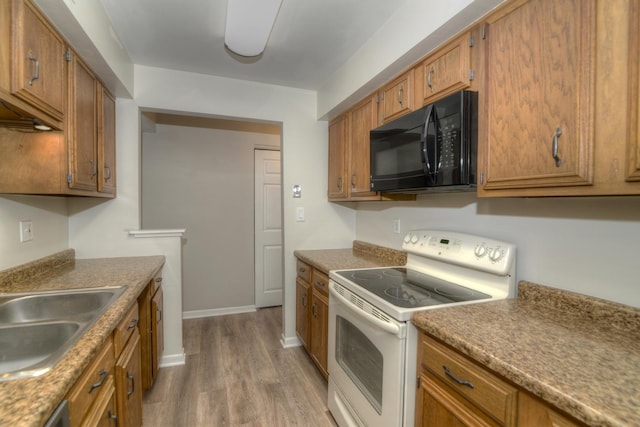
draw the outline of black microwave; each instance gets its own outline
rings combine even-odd
[[[420,193],[434,191],[457,191],[474,190],[476,186],[477,148],[477,93],[470,91],[460,91],[370,131],[370,161],[371,187],[372,191],[406,193]]]

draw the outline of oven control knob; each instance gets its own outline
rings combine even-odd
[[[404,238],[404,243],[409,243],[411,239],[412,235],[410,234],[406,234]]]
[[[504,255],[504,250],[498,246],[493,251],[489,253],[489,257],[491,261],[496,262],[498,262]]]
[[[416,244],[418,242],[419,238],[419,236],[415,234],[413,236],[412,234],[410,241],[412,244]]]
[[[474,254],[478,257],[480,258],[486,255],[487,251],[487,248],[484,243],[483,244],[477,245],[474,251]]]

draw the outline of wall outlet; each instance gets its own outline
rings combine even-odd
[[[397,234],[400,234],[400,220],[398,219],[394,219],[393,222],[393,232]]]
[[[31,220],[24,220],[19,222],[20,230],[20,242],[25,242],[33,240],[34,237],[33,232],[33,224]]]

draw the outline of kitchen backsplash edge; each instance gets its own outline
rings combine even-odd
[[[75,249],[67,249],[42,258],[0,271],[0,292],[11,287],[12,285],[30,280],[44,273],[50,273],[51,269],[66,266],[73,267],[75,260]]]

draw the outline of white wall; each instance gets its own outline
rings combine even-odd
[[[282,123],[282,139],[284,256],[285,299],[284,304],[284,342],[295,341],[295,258],[292,253],[295,249],[351,247],[355,229],[355,211],[338,205],[327,203],[327,123],[316,121],[316,96],[314,92],[236,80],[141,66],[135,66],[135,99],[140,108],[232,118],[239,118]],[[306,222],[295,222],[295,209],[298,205],[306,208]],[[294,184],[302,185],[303,197],[299,199],[291,198],[291,189]]]
[[[109,257],[157,255],[165,255],[166,261],[163,272],[164,310],[164,331],[165,345],[162,364],[167,365],[184,361],[184,352],[182,344],[182,274],[181,237],[133,238],[128,231],[140,229],[140,114],[137,104],[130,100],[116,99],[116,160],[117,198],[104,202],[89,198],[72,198],[68,200],[69,208],[69,246],[76,249],[76,257],[80,259]]]
[[[466,232],[512,242],[517,245],[517,278],[635,306],[640,308],[640,280],[638,274],[638,244],[640,240],[640,197],[477,199],[474,194],[461,193],[419,196],[418,202],[389,203],[377,202],[373,204],[361,203],[357,206],[357,239],[400,249],[404,233],[410,229],[425,228]],[[401,234],[394,234],[391,227],[394,219],[401,220]]]
[[[17,195],[1,195],[0,200],[0,270],[35,260],[69,248],[68,247],[67,200],[62,197],[31,196]],[[27,242],[20,243],[19,224],[20,220],[30,220],[33,222],[34,240]]]
[[[142,228],[186,228],[183,244],[183,311],[186,316],[197,310],[201,315],[230,310],[243,311],[255,308],[254,293],[254,148],[269,146],[279,148],[280,135],[180,125],[156,124],[154,132],[142,134]]]

